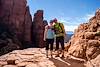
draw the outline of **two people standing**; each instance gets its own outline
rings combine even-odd
[[[52,58],[52,53],[53,49],[54,37],[56,40],[56,47],[57,55],[55,56],[59,57],[59,51],[60,53],[59,48],[60,43],[61,44],[62,52],[62,57],[64,57],[64,42],[65,32],[64,25],[63,24],[58,22],[56,18],[54,20],[50,21],[50,25],[45,26],[44,39],[45,42],[46,40],[46,54],[48,58],[48,54],[49,44],[50,46],[51,56]]]

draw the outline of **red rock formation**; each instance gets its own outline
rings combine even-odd
[[[32,43],[31,42],[31,31],[32,19],[30,14],[29,7],[25,4],[27,4],[27,1],[25,0],[19,0],[21,1],[17,0],[0,0],[0,45],[2,45],[4,46],[0,46],[0,55],[3,55],[1,54],[6,53],[15,49],[20,49],[18,48],[26,46],[26,42]],[[25,42],[25,45],[21,45],[20,41],[21,42],[23,42],[21,43]]]
[[[33,23],[33,40],[36,47],[44,47],[44,43],[43,39],[44,29],[43,16],[43,10],[39,10],[34,14]]]
[[[23,32],[24,36],[24,41],[27,41],[31,43],[31,31],[32,23],[32,19],[31,15],[29,11],[29,7],[27,7],[26,10],[25,18],[25,22],[24,26],[25,26],[23,30],[24,30],[24,34]]]
[[[99,8],[95,14],[95,16],[90,19],[88,23],[81,24],[78,28],[79,29],[75,30],[75,34],[74,34],[69,42],[67,48],[66,46],[66,50],[68,51],[68,53],[76,57],[85,58],[89,59],[86,57],[89,57],[91,59],[95,58],[96,56],[100,54],[100,47],[99,49],[100,45],[100,10]]]
[[[20,3],[19,0],[0,0],[1,4],[0,15],[0,19],[2,19],[2,23],[3,22],[9,26],[10,26],[10,29],[14,31],[19,39],[20,40],[24,41],[28,41],[31,42],[31,35],[30,37],[31,33],[31,26],[32,22],[29,10],[29,7],[26,6],[26,2],[27,4],[26,0],[20,0]]]

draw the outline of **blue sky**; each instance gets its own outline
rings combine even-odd
[[[38,10],[44,10],[44,20],[47,20],[48,22],[54,18],[56,18],[61,22],[64,24],[66,32],[67,31],[74,31],[74,28],[75,30],[78,26],[80,24],[88,21],[88,19],[95,15],[95,13],[96,9],[100,8],[100,0],[27,0],[28,4],[30,8],[31,15],[34,16],[34,13]]]

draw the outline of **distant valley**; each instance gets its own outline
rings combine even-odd
[[[65,43],[66,42],[68,42],[71,38],[74,33],[73,31],[66,31]]]

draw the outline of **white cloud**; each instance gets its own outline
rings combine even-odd
[[[76,24],[74,23],[69,22],[71,21],[71,18],[67,17],[61,17],[61,19],[60,17],[58,21],[63,23],[64,25],[65,31],[73,31],[74,33],[74,31],[78,26],[76,22]]]
[[[94,15],[94,13],[90,13],[92,14],[86,14],[82,19],[82,20],[89,21],[89,19],[93,17]]]
[[[70,23],[73,25],[67,25],[65,22],[64,24],[66,32],[67,31],[73,31],[73,33],[75,29],[77,29],[79,24],[86,22],[95,15],[93,14],[95,13],[90,13],[92,14],[87,14],[82,18],[77,18],[73,20],[75,21],[72,23],[70,22],[68,22],[65,20],[62,21],[69,23]],[[74,23],[76,24],[74,26],[73,24]]]
[[[70,23],[64,19],[61,19],[57,21],[67,24]]]
[[[73,31],[74,32],[75,28],[76,30],[78,26],[70,25],[71,26],[67,25],[64,25],[65,29],[65,31]]]
[[[94,16],[94,14],[88,14],[87,17],[88,20]]]
[[[68,21],[72,20],[71,19],[70,17],[61,17],[60,16],[59,21],[64,22],[70,23]]]

